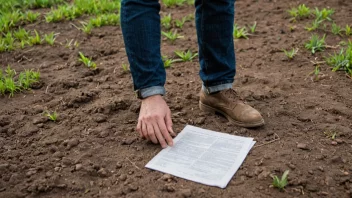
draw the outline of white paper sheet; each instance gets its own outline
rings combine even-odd
[[[241,137],[212,131],[188,125],[182,130],[182,131],[174,140],[174,146],[166,148],[157,154],[145,167],[189,180],[207,185],[225,188],[235,173],[243,162],[248,153],[255,143],[252,138]]]

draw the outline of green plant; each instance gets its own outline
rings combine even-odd
[[[127,64],[123,63],[122,66],[124,72],[129,72],[129,66]]]
[[[333,9],[329,9],[323,8],[325,9],[320,10],[317,8],[315,8],[315,12],[314,13],[316,17],[316,19],[321,20],[325,20],[332,21],[331,17],[334,13],[334,10]]]
[[[37,20],[40,15],[40,13],[29,11],[27,11],[23,16],[26,21],[32,23],[36,21],[37,21]]]
[[[12,70],[9,64],[6,70],[5,69],[6,77],[11,78],[13,78],[16,74],[16,72],[13,68]]]
[[[51,32],[51,33],[47,35],[46,33],[44,36],[44,38],[47,43],[52,46],[54,45],[56,39],[55,36],[54,32]]]
[[[300,5],[296,8],[292,8],[291,10],[288,10],[289,13],[292,18],[292,20],[294,20],[298,18],[299,19],[308,18],[310,16],[311,12],[310,8],[305,5],[306,4],[302,4]]]
[[[346,26],[344,29],[346,37],[347,36],[348,36],[352,35],[351,26],[347,25]]]
[[[183,5],[186,1],[187,0],[162,0],[163,3],[167,8],[172,7],[177,5],[179,6]]]
[[[29,37],[29,44],[32,45],[37,45],[41,44],[41,39],[38,32],[35,30],[34,29],[35,36],[33,36]]]
[[[176,27],[180,28],[181,29],[182,29],[184,24],[187,20],[187,17],[183,17],[181,20],[177,20],[179,19],[175,20],[175,23]]]
[[[171,30],[168,32],[166,32],[162,31],[162,35],[163,35],[168,39],[170,40],[173,45],[176,40],[177,39],[183,38],[185,37],[180,35],[176,32],[178,31],[176,29],[173,33]]]
[[[172,59],[168,59],[168,57],[166,56],[162,56],[162,59],[164,64],[164,68],[170,68],[173,63],[177,62],[177,60]]]
[[[305,48],[309,50],[311,50],[312,54],[314,54],[318,51],[323,51],[325,48],[325,41],[326,35],[322,36],[324,37],[320,39],[318,35],[312,35],[312,36],[308,43],[305,44]]]
[[[93,30],[93,25],[90,23],[87,24],[87,23],[82,22],[81,25],[82,23],[82,28],[79,29],[81,30],[85,33],[87,34],[91,34],[92,28]]]
[[[52,10],[45,15],[45,19],[47,23],[54,22],[59,22],[65,19],[64,14],[62,10],[63,9],[50,9]]]
[[[281,179],[276,176],[277,175],[273,176],[273,181],[272,185],[277,188],[281,190],[283,190],[288,183],[287,178],[288,178],[289,170],[286,170],[283,174],[281,178]]]
[[[346,50],[345,49],[341,49],[339,53],[334,53],[334,55],[330,55],[330,56],[326,58],[326,61],[329,66],[333,67],[332,71],[337,71],[342,70],[346,72],[351,78],[352,76],[352,42],[349,42],[349,44]]]
[[[313,31],[319,28],[320,24],[325,20],[318,19],[316,19],[311,23],[313,24],[309,27],[310,26],[307,26],[304,28],[309,31]]]
[[[328,130],[323,133],[327,136],[326,137],[331,139],[334,140],[336,139],[337,133],[335,130]]]
[[[17,87],[13,78],[9,77],[5,77],[4,81],[6,89],[6,91],[9,93],[9,97],[13,97],[15,92],[19,90],[19,87]]]
[[[294,57],[298,52],[298,48],[295,49],[294,47],[293,49],[289,51],[283,50],[285,54],[289,59],[293,59]]]
[[[83,53],[79,52],[79,57],[80,55],[79,61],[83,63],[83,64],[89,68],[93,69],[94,71],[97,67],[96,63],[95,63],[89,58],[85,57]]]
[[[233,36],[236,40],[237,39],[243,38],[248,39],[248,36],[249,34],[246,28],[244,27],[240,28],[237,24],[234,25]]]
[[[6,89],[7,91],[6,86],[2,79],[0,79],[0,95],[5,95]]]
[[[47,118],[48,117],[49,120],[56,122],[58,117],[58,116],[55,110],[53,113],[48,112],[50,111],[45,111],[44,114]]]
[[[15,49],[15,38],[13,38],[13,36],[11,32],[8,32],[3,39],[5,47],[5,48],[7,51],[11,51]]]
[[[172,17],[170,13],[169,14],[161,18],[161,24],[164,28],[169,29],[171,28]]]
[[[13,32],[14,37],[20,41],[26,41],[28,38],[29,37],[29,33],[24,29],[23,28],[19,28],[17,31]]]
[[[342,36],[342,28],[336,24],[334,22],[332,25],[332,32],[335,36],[336,35]]]
[[[177,59],[176,61],[180,61],[184,62],[188,61],[192,61],[192,59],[196,57],[197,55],[198,57],[198,53],[193,54],[189,49],[187,52],[175,51],[175,54],[181,59]]]
[[[255,21],[253,25],[249,27],[250,29],[250,31],[253,35],[255,33],[257,26],[257,22]]]

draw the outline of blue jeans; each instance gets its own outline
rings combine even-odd
[[[134,89],[139,91],[141,98],[145,98],[150,96],[159,94],[164,95],[165,91],[164,87],[166,76],[160,50],[161,37],[160,14],[159,16],[160,6],[158,0],[122,0],[121,17],[121,25],[127,54],[133,79]],[[235,0],[195,0],[196,14],[196,26],[199,50],[200,76],[203,82],[203,88],[207,93],[211,93],[231,88],[236,71],[236,67],[233,36],[234,14],[234,6]]]

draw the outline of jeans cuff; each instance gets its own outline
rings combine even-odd
[[[154,86],[150,87],[138,90],[140,91],[140,96],[142,99],[146,98],[150,96],[157,95],[165,95],[165,91],[166,92],[164,87],[162,86]]]
[[[215,86],[205,87],[203,83],[202,88],[202,89],[205,93],[209,94],[220,91],[228,89],[231,89],[232,87],[232,83],[227,83],[218,85]]]

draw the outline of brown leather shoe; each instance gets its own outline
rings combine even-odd
[[[241,101],[238,96],[236,92],[232,89],[228,89],[219,92],[219,93],[209,95],[201,91],[200,95],[200,99],[199,103],[200,109],[206,112],[214,113],[217,112],[223,115],[230,121],[239,126],[248,128],[261,126],[265,124],[264,120],[259,112],[255,109]]]

